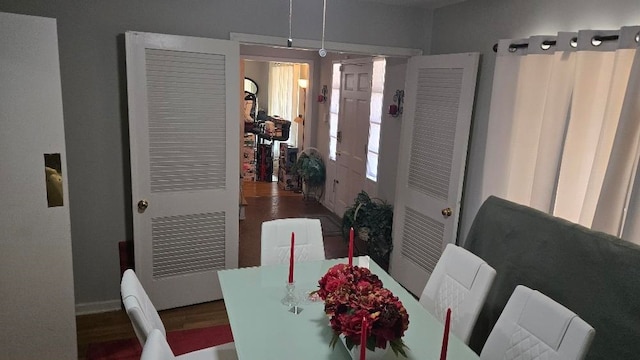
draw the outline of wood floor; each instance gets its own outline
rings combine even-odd
[[[240,221],[239,248],[239,267],[260,265],[260,231],[262,221],[280,218],[324,215],[332,216],[336,221],[340,221],[320,204],[314,201],[304,201],[301,194],[278,189],[277,183],[255,182],[245,182],[243,188],[244,195],[248,203],[246,210],[246,220]],[[76,321],[79,359],[85,359],[88,344],[114,340],[132,338],[136,336],[125,312],[121,310],[106,313],[83,315],[77,316]],[[222,300],[169,310],[159,312],[167,331],[197,328],[219,325],[229,323],[224,302]],[[325,246],[326,258],[347,257],[347,247],[340,236],[324,236]]]

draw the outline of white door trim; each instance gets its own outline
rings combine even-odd
[[[418,56],[423,54],[422,49],[371,45],[324,41],[326,51],[345,52],[353,54],[393,56],[405,57]],[[281,47],[287,47],[288,38],[271,36],[253,34],[230,32],[230,40],[236,41],[243,44],[263,45]],[[298,49],[317,50],[321,48],[322,43],[318,40],[298,39],[294,38],[292,48]]]

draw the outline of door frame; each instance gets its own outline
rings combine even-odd
[[[423,55],[423,50],[414,48],[383,46],[325,41],[324,46],[328,52],[342,52],[346,53],[373,56],[377,55],[381,56],[408,57]],[[259,45],[282,48],[287,46],[288,38],[282,37],[260,35],[234,32],[230,32],[230,39],[246,45]],[[292,44],[291,48],[300,50],[319,49],[322,47],[322,42],[318,40],[299,39],[293,38]]]

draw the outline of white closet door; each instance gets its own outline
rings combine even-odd
[[[216,271],[238,266],[239,128],[240,111],[239,98],[239,44],[229,41],[146,33],[127,32],[126,36],[132,185],[132,197],[136,272],[155,306],[160,310],[223,298]]]
[[[0,226],[0,359],[77,359],[76,331],[68,188],[57,29],[56,19],[4,13],[0,13],[0,185],[0,200],[2,205]]]
[[[479,57],[477,53],[450,55],[425,56],[413,58],[408,62],[405,89],[406,99],[402,128],[402,142],[400,152],[393,227],[393,249],[390,267],[392,276],[416,295],[421,293],[446,244],[456,242],[463,181]]]

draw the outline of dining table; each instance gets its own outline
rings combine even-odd
[[[348,262],[346,258],[319,261],[296,262],[294,280],[297,306],[284,305],[281,301],[286,296],[289,265],[283,264],[222,270],[218,274],[239,360],[275,360],[302,359],[306,360],[351,359],[351,355],[339,340],[333,347],[329,345],[334,334],[324,311],[324,302],[308,294],[318,289],[318,280],[335,264]],[[442,344],[444,325],[421,306],[417,299],[367,256],[354,257],[353,265],[367,267],[382,281],[384,287],[390,290],[401,300],[409,315],[409,325],[403,337],[407,358],[411,360],[439,360]],[[478,355],[454,335],[449,334],[447,360],[468,360],[479,359]],[[403,355],[396,355],[390,348],[383,359],[403,359]]]

